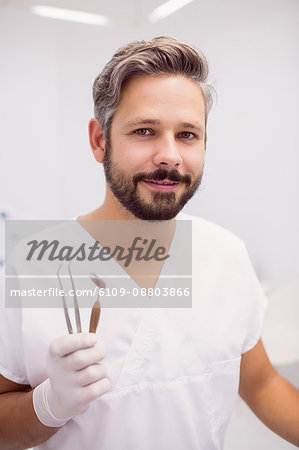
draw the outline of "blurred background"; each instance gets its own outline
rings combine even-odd
[[[199,192],[185,208],[186,212],[214,221],[237,234],[246,244],[258,276],[269,298],[263,333],[264,344],[273,364],[286,378],[299,387],[299,179],[299,126],[299,0],[169,0],[108,0],[0,0],[0,144],[0,231],[2,240],[5,218],[64,219],[85,213],[99,205],[104,197],[105,187],[102,169],[94,160],[88,143],[87,124],[93,115],[92,82],[116,49],[132,40],[149,39],[159,35],[170,35],[195,46],[206,54],[210,67],[210,82],[217,90],[217,100],[209,118],[205,175]],[[270,432],[260,423],[239,398],[226,436],[226,450],[269,449],[290,449],[295,448]],[[48,17],[62,12],[35,6],[57,7],[77,12],[62,19]],[[1,248],[0,265],[5,260]],[[78,11],[90,14],[78,16]]]

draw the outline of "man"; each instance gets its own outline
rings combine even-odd
[[[220,449],[223,445],[225,431],[237,391],[261,420],[275,432],[295,445],[299,445],[299,392],[274,370],[259,339],[265,300],[251,267],[243,244],[229,232],[204,220],[192,218],[193,254],[192,308],[128,309],[124,311],[104,310],[100,345],[93,333],[80,333],[61,336],[56,312],[30,312],[36,320],[26,311],[3,310],[1,325],[0,440],[0,448],[24,448],[42,443],[39,448],[116,450],[121,449]],[[89,123],[90,142],[96,161],[104,165],[107,187],[104,203],[96,210],[77,219],[91,236],[95,232],[89,224],[99,221],[131,221],[133,230],[136,219],[165,223],[161,236],[166,249],[170,249],[175,235],[173,224],[186,217],[179,212],[200,185],[205,156],[206,122],[211,103],[211,91],[206,82],[208,72],[205,58],[189,46],[169,37],[160,37],[148,42],[135,42],[120,49],[96,79],[94,85],[95,117]],[[138,267],[126,267],[118,260],[118,266],[130,276],[130,281],[140,285]],[[153,287],[160,281],[159,275],[164,267],[164,261],[155,261],[151,267]],[[47,363],[44,356],[48,347]],[[49,331],[49,322],[55,329]],[[102,236],[94,236],[101,242]]]

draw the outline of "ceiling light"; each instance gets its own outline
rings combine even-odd
[[[148,16],[148,20],[153,23],[157,22],[162,19],[170,15],[176,11],[182,8],[193,1],[195,0],[169,0],[164,3],[153,10]]]
[[[109,19],[102,15],[90,13],[85,12],[81,11],[58,8],[46,6],[36,5],[31,8],[31,10],[34,14],[45,17],[63,20],[82,23],[96,25],[100,25],[104,26],[109,23]]]

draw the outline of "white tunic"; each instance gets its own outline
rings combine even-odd
[[[72,419],[47,441],[37,448],[45,450],[51,449],[72,450],[199,450],[219,450],[223,448],[225,432],[238,390],[241,354],[251,349],[257,342],[260,336],[266,300],[250,263],[247,252],[242,242],[231,233],[216,225],[199,218],[193,218],[192,292],[192,308],[142,309],[107,308],[102,311],[98,332],[106,350],[105,364],[112,383],[111,391],[95,401],[86,413]],[[2,308],[0,318],[0,372],[8,379],[34,387],[46,378],[46,355],[49,344],[55,337],[67,333],[62,309],[7,309]],[[83,330],[88,330],[90,310],[82,309]],[[186,219],[191,217],[180,213],[179,218]]]

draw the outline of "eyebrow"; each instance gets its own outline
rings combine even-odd
[[[143,125],[160,125],[161,122],[159,120],[151,119],[136,119],[136,120],[129,122],[126,125],[127,128]]]
[[[126,124],[126,128],[136,127],[144,125],[161,125],[161,121],[154,119],[137,119]],[[203,128],[200,124],[199,122],[189,123],[191,122],[180,122],[178,125],[179,127],[191,129],[195,130],[201,133],[203,133]]]

